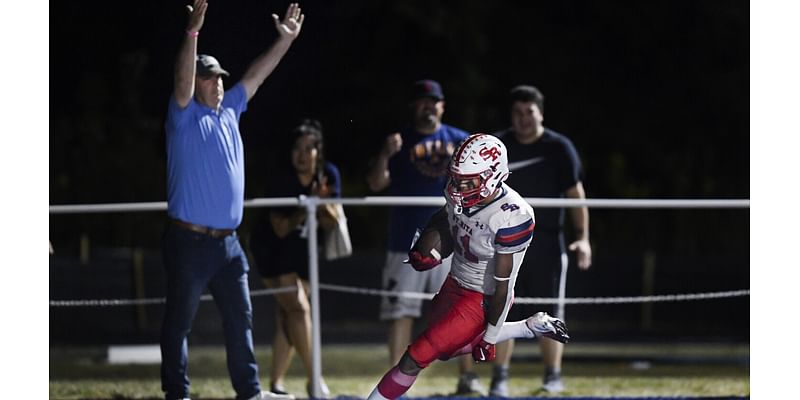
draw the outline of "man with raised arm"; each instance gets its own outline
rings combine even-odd
[[[167,278],[167,303],[161,334],[162,386],[166,399],[188,399],[190,383],[187,371],[188,348],[187,341],[203,290],[207,287],[213,296],[222,316],[226,347],[228,369],[237,400],[254,400],[272,398],[293,398],[261,391],[253,347],[252,314],[247,277],[249,266],[235,230],[242,220],[244,193],[244,153],[239,128],[239,119],[248,102],[277,65],[299,34],[304,18],[297,3],[290,4],[283,18],[271,15],[279,36],[272,46],[253,61],[240,81],[225,91],[223,85],[223,76],[229,76],[215,57],[197,54],[197,46],[208,5],[206,0],[195,0],[192,6],[187,6],[189,17],[184,39],[178,53],[175,68],[174,91],[169,101],[166,123],[168,222],[163,241],[163,255]]]

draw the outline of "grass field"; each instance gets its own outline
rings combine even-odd
[[[583,344],[567,346],[563,373],[567,390],[561,396],[740,396],[748,396],[750,392],[749,346],[745,345],[604,345]],[[108,365],[104,348],[51,348],[49,364],[49,393],[51,399],[162,399],[158,365]],[[323,349],[323,374],[334,396],[365,397],[387,369],[387,350],[381,345],[326,345]],[[232,399],[234,394],[227,377],[223,347],[190,347],[190,373],[193,399]],[[547,395],[537,391],[542,369],[535,346],[527,344],[516,350],[511,372],[511,396],[518,397]],[[415,397],[453,394],[455,387],[458,366],[453,362],[435,364],[423,372],[408,395]],[[306,380],[299,361],[295,356],[287,381],[288,391],[305,398]],[[257,347],[256,352],[261,371],[262,385],[268,385],[269,347]],[[487,387],[490,375],[490,365],[478,365],[476,369]],[[707,362],[720,359],[739,360],[733,363]],[[631,363],[638,358],[654,360],[650,363]]]

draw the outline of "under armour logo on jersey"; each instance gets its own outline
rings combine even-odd
[[[484,160],[488,160],[490,157],[494,162],[500,155],[500,151],[495,147],[491,147],[493,148],[484,148],[480,150],[479,154]]]

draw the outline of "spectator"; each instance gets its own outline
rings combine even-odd
[[[174,91],[169,101],[166,123],[168,211],[169,221],[163,240],[163,253],[167,279],[167,300],[161,335],[161,368],[162,388],[167,399],[188,399],[190,383],[187,370],[188,349],[187,340],[204,288],[208,287],[222,315],[229,375],[238,399],[292,398],[261,391],[252,340],[252,312],[247,279],[249,266],[235,230],[242,220],[244,193],[244,160],[239,125],[240,116],[259,87],[275,68],[300,32],[304,17],[297,3],[290,4],[282,20],[272,15],[279,37],[273,45],[251,63],[241,80],[226,92],[223,87],[223,76],[230,76],[213,56],[196,54],[198,41],[208,4],[205,0],[195,0],[193,6],[188,6],[189,18],[184,39],[177,56],[174,81]]]
[[[297,287],[298,292],[276,293],[276,327],[272,348],[273,354],[270,375],[270,392],[288,394],[282,382],[289,366],[293,348],[299,353],[308,378],[308,395],[312,396],[310,385],[312,377],[311,338],[311,322],[309,296],[309,277],[307,229],[305,225],[307,210],[303,207],[283,207],[270,210],[268,218],[255,228],[251,241],[251,250],[265,286],[269,288]],[[324,145],[322,127],[317,120],[305,120],[293,130],[294,140],[290,152],[291,166],[271,177],[267,187],[267,197],[297,197],[301,195],[325,197],[340,197],[340,176],[337,167],[325,160],[323,154]],[[320,205],[317,210],[319,227],[326,230],[335,229],[337,222],[336,210],[333,205]],[[326,399],[330,394],[326,384],[322,382],[322,393]]]
[[[543,126],[544,97],[538,88],[522,85],[513,88],[510,93],[511,127],[495,134],[505,142],[508,151],[510,175],[508,182],[524,197],[565,197],[583,199],[585,194],[582,182],[583,174],[580,159],[571,141],[563,135]],[[518,297],[541,296],[544,291],[554,297],[565,294],[567,271],[567,259],[563,226],[565,209],[539,208],[536,213],[536,239],[521,269],[515,290]],[[589,241],[589,217],[587,207],[569,208],[575,239],[567,248],[576,253],[578,267],[583,271],[591,266],[591,247]],[[560,392],[565,389],[560,375],[563,344],[553,340],[544,339],[539,341],[545,368],[542,389],[548,392]],[[510,340],[497,347],[498,354],[493,371],[490,395],[508,397],[508,370],[514,342]],[[512,310],[509,318],[519,318],[523,307]],[[564,319],[563,308],[553,310],[558,318]],[[536,286],[536,282],[545,282],[547,287]]]
[[[443,123],[442,118],[445,108],[445,100],[440,84],[432,80],[421,80],[413,83],[409,106],[411,119],[410,123],[400,131],[387,136],[382,147],[368,173],[367,180],[371,190],[377,192],[388,188],[388,194],[395,196],[440,196],[446,182],[447,167],[453,151],[468,135],[465,131]],[[385,290],[434,293],[441,285],[449,271],[450,259],[445,260],[442,268],[422,273],[412,272],[404,262],[409,246],[417,228],[422,227],[438,207],[397,206],[391,209],[386,262],[382,274],[382,285]],[[389,322],[388,346],[391,366],[396,364],[410,342],[414,319],[421,316],[422,300],[402,297],[384,297],[381,304],[380,319]],[[472,370],[471,361],[463,357],[460,363],[461,376],[457,389],[457,395],[484,391]]]

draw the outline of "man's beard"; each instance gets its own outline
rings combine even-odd
[[[420,127],[432,127],[436,125],[438,121],[438,119],[435,114],[425,113],[417,118],[417,126]]]

